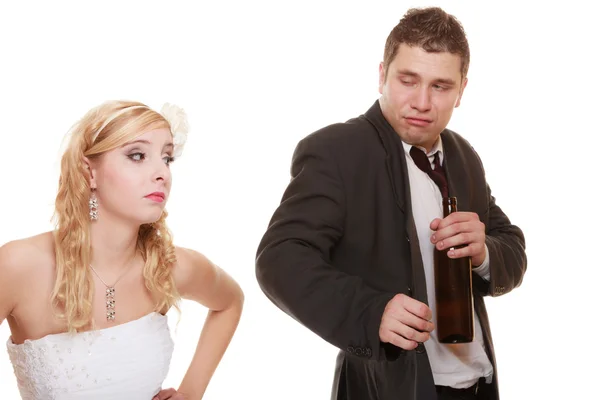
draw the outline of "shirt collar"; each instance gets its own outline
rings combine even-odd
[[[433,163],[435,152],[439,152],[440,165],[443,164],[444,159],[444,155],[442,139],[440,135],[435,143],[430,152],[426,153],[431,163]],[[409,152],[413,145],[407,143],[402,140],[402,143],[406,156],[410,157]],[[422,151],[425,152],[424,148],[420,146],[414,146]]]

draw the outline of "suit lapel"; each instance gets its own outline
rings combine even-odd
[[[416,227],[412,213],[411,202],[410,182],[408,177],[406,161],[400,138],[382,114],[378,101],[373,105],[365,114],[366,119],[375,127],[386,154],[385,162],[389,179],[392,186],[397,206],[406,216],[406,236],[409,241],[411,254],[412,276],[412,297],[428,305],[426,282]],[[444,130],[441,135],[444,148],[444,164],[450,195],[456,197],[459,211],[465,211],[470,210],[473,203],[469,171],[465,169],[466,161],[454,138],[448,131]]]
[[[441,136],[444,149],[444,166],[448,183],[449,195],[457,198],[457,207],[459,211],[463,211],[470,210],[472,202],[471,198],[472,194],[470,182],[470,175],[465,169],[466,162],[453,137],[446,129]]]
[[[376,130],[386,154],[385,160],[388,177],[394,193],[395,201],[401,212],[405,213],[405,209],[406,199],[402,192],[406,175],[403,171],[402,161],[399,157],[399,149],[393,139],[396,135],[393,129],[385,119],[381,111],[378,101],[369,109],[364,115],[368,122],[372,124]],[[405,164],[403,169],[406,170]]]
[[[428,304],[426,283],[424,271],[417,232],[411,209],[411,201],[410,184],[407,171],[406,159],[404,153],[401,140],[397,134],[382,114],[378,100],[374,105],[369,109],[365,115],[366,119],[375,127],[386,153],[386,157],[385,161],[389,179],[392,186],[396,202],[401,212],[406,215],[406,237],[409,242],[411,257],[412,282],[411,286],[412,290],[411,296],[419,301]]]

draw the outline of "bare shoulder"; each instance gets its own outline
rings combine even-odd
[[[0,274],[20,273],[31,272],[29,268],[33,268],[41,263],[48,265],[48,260],[54,265],[54,244],[52,232],[46,232],[30,237],[11,241],[0,247]]]
[[[210,260],[203,254],[194,250],[179,247],[175,247],[175,251],[177,259],[177,263],[174,272],[175,284],[182,298],[196,301],[213,310],[221,310],[228,307],[233,304],[238,305],[243,303],[243,293],[237,282],[224,271]]]
[[[187,274],[200,271],[200,272],[209,273],[217,267],[203,254],[197,251],[187,248],[179,247],[175,247],[175,251],[177,262],[176,270],[182,274]]]
[[[0,321],[18,304],[17,298],[31,282],[32,277],[39,277],[44,275],[39,273],[39,268],[49,265],[54,265],[54,249],[52,233],[47,232],[32,237],[11,241],[5,244],[0,247],[0,312],[4,315],[0,315]]]
[[[215,280],[219,270],[217,266],[210,261],[205,255],[197,251],[191,249],[176,246],[175,251],[177,262],[174,271],[175,282],[179,292],[183,295],[189,291],[189,286],[197,284],[198,281],[209,282]]]

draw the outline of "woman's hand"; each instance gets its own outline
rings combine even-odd
[[[156,396],[154,396],[152,400],[188,400],[186,396],[185,397],[182,393],[178,393],[174,388],[170,388],[168,389],[164,389],[159,392]]]

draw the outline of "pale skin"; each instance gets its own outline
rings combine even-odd
[[[379,102],[386,119],[403,141],[409,144],[422,147],[428,152],[432,149],[450,120],[454,109],[459,106],[462,95],[467,83],[467,78],[462,76],[460,56],[446,52],[436,53],[428,53],[420,48],[401,44],[395,57],[386,71],[382,62],[379,68],[379,91],[381,95]],[[419,343],[427,341],[435,327],[431,321],[433,312],[427,305],[404,294],[398,294],[388,303],[382,316],[379,333],[382,342],[390,343],[406,350],[415,349]],[[485,259],[485,227],[476,213],[456,212],[443,219],[436,218],[429,224],[433,233],[430,240],[440,250],[446,250],[464,244],[464,248],[447,251],[450,258],[471,257],[473,267],[481,265]]]
[[[116,321],[107,321],[104,299],[104,286],[94,275],[95,291],[93,305],[93,317],[97,330],[135,320],[153,311],[154,303],[144,284],[142,273],[143,261],[140,254],[135,252],[135,242],[140,224],[156,221],[160,217],[171,187],[170,167],[173,138],[167,129],[155,129],[138,136],[139,141],[108,152],[98,159],[86,160],[89,170],[91,187],[96,189],[100,207],[98,220],[92,224],[91,234],[93,251],[92,264],[104,281],[110,284],[125,272],[116,287],[118,296]],[[193,250],[175,247],[177,261],[173,273],[176,288],[183,299],[193,300],[210,309],[191,363],[178,389],[164,389],[154,398],[177,400],[201,399],[237,327],[243,307],[243,292],[235,281],[203,255]],[[27,340],[67,331],[66,324],[55,317],[49,301],[54,281],[54,245],[51,232],[47,232],[36,236],[7,243],[0,248],[0,322],[8,321],[13,343],[20,344]],[[154,192],[162,192],[165,197],[162,203],[145,197]]]

